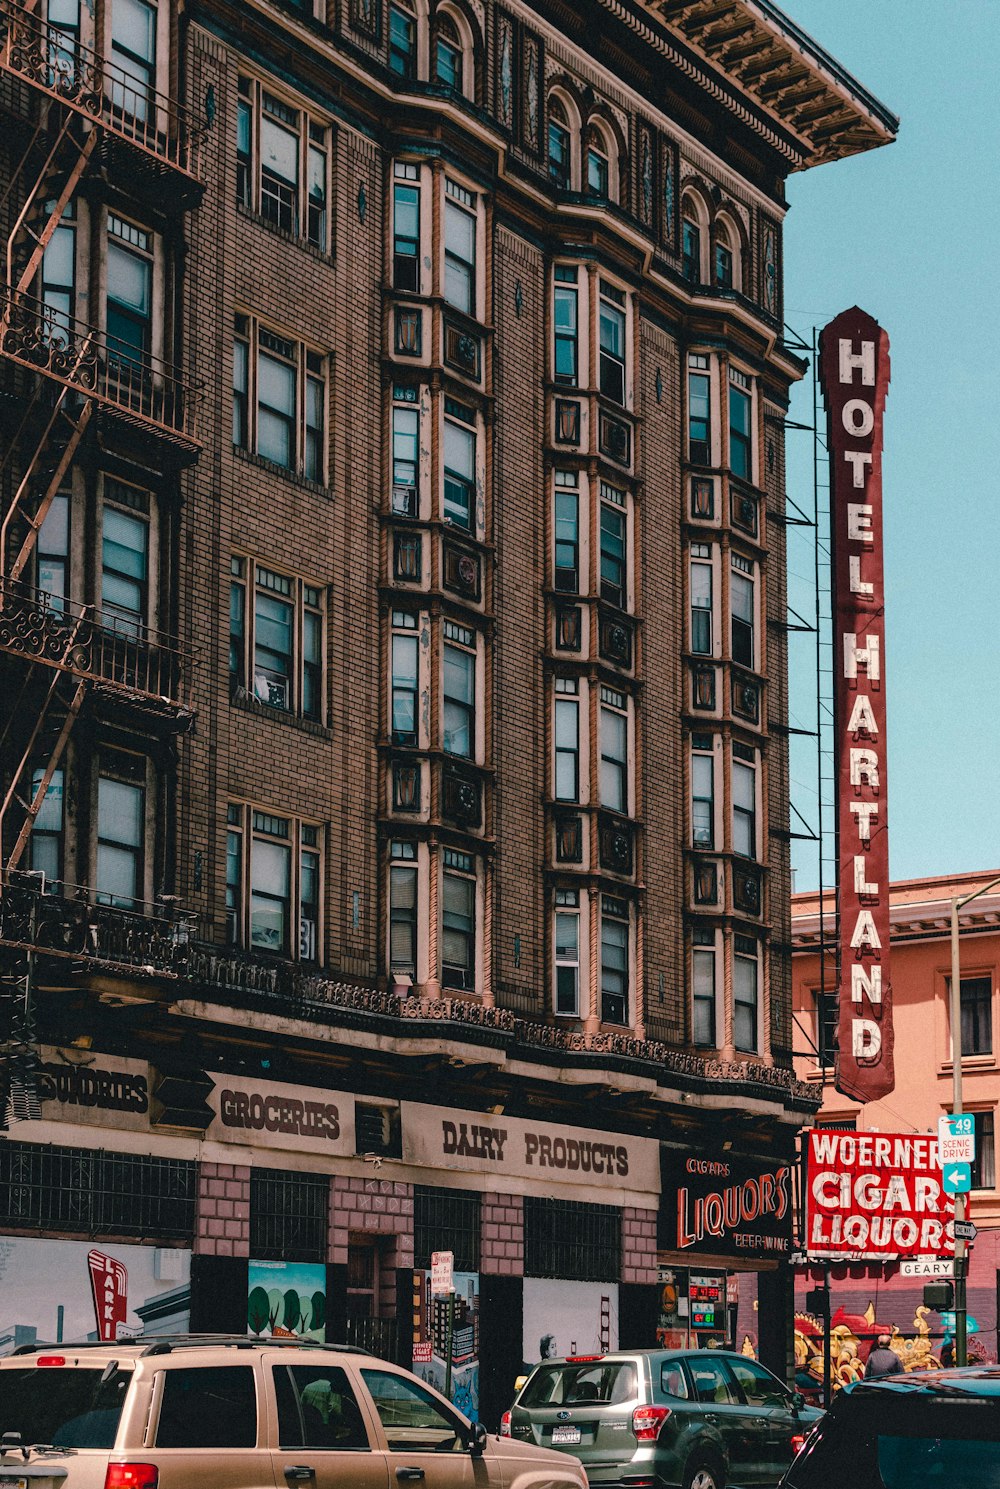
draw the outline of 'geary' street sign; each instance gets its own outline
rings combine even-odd
[[[900,1266],[901,1276],[949,1279],[954,1277],[954,1263],[953,1259],[923,1257],[904,1260]]]
[[[943,1115],[939,1118],[938,1129],[938,1141],[939,1157],[942,1168],[952,1164],[971,1164],[975,1158],[975,1119],[972,1113],[963,1113],[958,1115],[951,1114]]]

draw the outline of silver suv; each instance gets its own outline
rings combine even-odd
[[[242,1336],[180,1336],[175,1338],[64,1345],[20,1352],[0,1360],[0,1489],[273,1489],[300,1484],[319,1489],[395,1489],[396,1483],[417,1482],[425,1489],[587,1489],[582,1467],[567,1456],[490,1436],[480,1424],[472,1424],[434,1390],[403,1369],[360,1351],[296,1340],[261,1343]]]

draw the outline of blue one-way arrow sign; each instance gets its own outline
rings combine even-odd
[[[971,1166],[967,1163],[956,1162],[947,1165],[943,1171],[943,1185],[945,1193],[952,1194],[965,1193],[971,1190]]]

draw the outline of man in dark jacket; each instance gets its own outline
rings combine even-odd
[[[903,1366],[898,1356],[890,1347],[890,1335],[881,1333],[877,1339],[877,1346],[870,1352],[865,1371],[865,1379],[881,1378],[903,1372]]]

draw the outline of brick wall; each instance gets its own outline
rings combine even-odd
[[[502,1194],[483,1194],[481,1205],[481,1247],[480,1270],[484,1273],[512,1276],[524,1276],[524,1230],[523,1199],[520,1195]]]
[[[212,1256],[248,1257],[250,1236],[250,1167],[203,1162],[199,1165],[194,1248],[195,1253]]]
[[[386,1261],[394,1268],[413,1267],[414,1200],[411,1184],[372,1178],[334,1175],[331,1182],[330,1205],[330,1244],[329,1261],[346,1265],[349,1240],[352,1235],[389,1237],[394,1243],[394,1259]]]
[[[657,1231],[657,1213],[655,1209],[625,1207],[622,1212],[622,1269],[621,1280],[625,1283],[649,1284],[657,1281],[656,1237]]]

